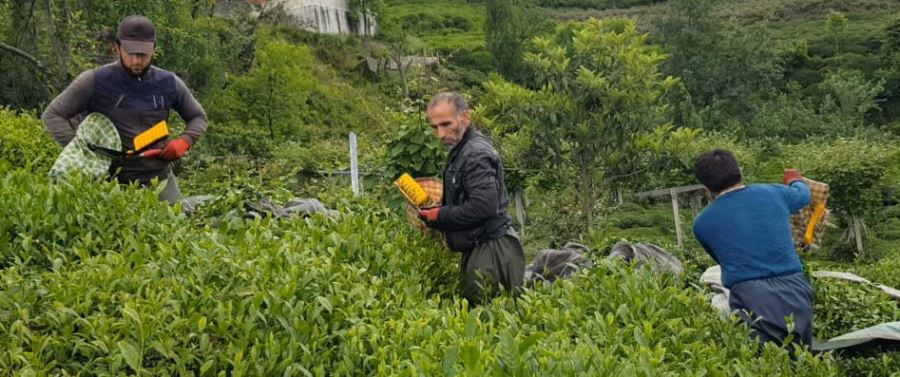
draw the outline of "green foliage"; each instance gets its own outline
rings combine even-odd
[[[182,78],[193,91],[199,94],[202,101],[228,84],[227,79],[228,75],[237,72],[243,72],[249,68],[255,41],[254,25],[246,19],[238,18],[229,19],[215,18],[200,18],[189,24],[178,27],[157,26],[160,36],[156,55],[153,64],[176,73]]]
[[[59,267],[87,259],[107,251],[138,247],[147,248],[157,243],[146,236],[159,228],[159,223],[172,220],[176,217],[160,204],[153,190],[140,190],[134,187],[119,188],[117,184],[103,183],[77,178],[51,185],[45,174],[36,174],[27,170],[4,171],[0,187],[0,197],[4,204],[0,211],[0,268],[7,268],[14,265],[24,266]],[[98,203],[103,203],[103,210],[96,210]],[[142,208],[138,215],[134,208]]]
[[[686,185],[695,181],[693,177],[693,165],[695,158],[704,152],[700,147],[705,145],[697,142],[702,133],[700,129],[683,128],[675,130],[671,125],[657,127],[652,133],[642,134],[637,141],[638,146],[645,151],[646,165],[651,173],[646,175],[652,179],[633,189],[637,190],[641,188],[659,188]]]
[[[813,279],[813,284],[816,288],[816,298],[814,306],[816,332],[815,336],[819,339],[826,340],[843,334],[886,322],[891,322],[900,317],[900,306],[888,295],[874,286],[832,279]]]
[[[830,187],[829,207],[845,214],[864,215],[872,209],[881,205],[881,183],[888,165],[896,160],[897,149],[892,146],[890,139],[879,142],[873,138],[842,138],[826,144],[819,140],[815,140],[787,148],[786,153],[792,166],[799,168],[803,173],[813,179],[828,183]]]
[[[840,52],[839,38],[842,33],[846,31],[847,27],[847,19],[846,15],[841,12],[832,11],[827,15],[827,19],[826,23],[828,27],[828,30],[834,40],[835,45],[835,49],[839,54]]]
[[[268,133],[271,140],[295,139],[308,140],[309,132],[299,109],[304,108],[316,85],[314,75],[315,61],[308,47],[292,45],[280,40],[264,41],[257,48],[255,64],[248,74],[236,77],[231,82],[233,89],[222,94],[228,96],[226,100],[215,102],[210,111],[212,117],[224,119],[239,123],[251,129]],[[308,135],[303,135],[304,130]]]
[[[735,373],[820,375],[836,373],[832,359],[801,354],[795,366],[786,351],[770,347],[759,354],[745,327],[721,320],[706,306],[706,298],[672,278],[652,279],[646,271],[605,264],[573,280],[541,287],[518,300],[502,297],[482,308],[471,309],[456,296],[455,256],[439,249],[433,242],[413,233],[392,214],[369,203],[344,202],[338,206],[343,215],[334,221],[319,217],[289,221],[267,220],[224,222],[217,228],[202,227],[204,219],[190,220],[161,204],[148,192],[76,180],[68,184],[48,186],[46,179],[20,171],[7,174],[0,190],[4,203],[14,203],[3,215],[2,226],[29,231],[4,240],[4,255],[29,255],[35,250],[52,260],[49,265],[22,258],[0,271],[0,346],[0,369],[15,373],[54,374],[229,374],[278,375],[307,372],[312,375],[392,375],[457,373],[479,375],[603,375],[623,370],[643,370],[679,374],[731,372]],[[49,201],[65,207],[45,206]]]
[[[438,52],[444,54],[452,54],[456,51],[463,51],[476,46],[484,46],[484,28],[486,13],[483,4],[442,0],[438,1],[430,0],[428,1],[412,1],[391,5],[386,8],[385,15],[379,26],[397,24],[397,28],[406,30],[409,36],[414,37],[423,42],[429,51]]]
[[[61,149],[50,137],[43,124],[37,116],[0,107],[0,171],[15,168],[29,166],[37,174],[46,174],[54,162]]]
[[[824,108],[836,107],[836,112],[842,114],[852,122],[861,125],[867,112],[879,109],[877,102],[877,97],[883,90],[884,81],[867,80],[860,71],[850,70],[838,70],[834,72],[826,74],[825,78],[820,85],[822,92],[826,94]]]
[[[591,9],[626,8],[636,6],[652,4],[666,1],[664,0],[538,0],[538,4],[542,6],[554,8],[577,7]]]
[[[534,36],[548,28],[546,18],[542,13],[536,10],[531,0],[488,0],[485,4],[487,12],[487,18],[485,22],[485,46],[493,54],[496,66],[496,71],[503,75],[506,79],[516,83],[525,84],[531,81],[532,74],[523,59],[527,41],[531,40]]]
[[[574,23],[560,27],[553,38],[534,38],[535,52],[526,53],[526,62],[532,66],[542,87],[537,92],[498,82],[486,85],[487,92],[483,110],[486,118],[491,118],[499,135],[508,136],[525,146],[515,153],[533,153],[533,149],[545,149],[548,153],[536,157],[558,164],[564,159],[576,175],[564,177],[576,184],[583,210],[590,220],[592,204],[598,197],[601,186],[621,186],[629,178],[633,179],[640,168],[635,137],[667,123],[669,110],[663,95],[678,82],[673,77],[661,77],[658,68],[665,57],[646,43],[646,35],[638,34],[634,20],[611,19],[605,20],[592,19],[583,23]],[[503,98],[511,99],[524,111],[508,112],[509,106],[502,103]]]
[[[659,24],[658,38],[670,56],[664,66],[666,73],[678,77],[682,80],[691,105],[701,112],[702,124],[693,124],[687,119],[691,114],[678,114],[677,124],[714,129],[727,129],[732,121],[745,122],[756,114],[758,104],[770,94],[781,77],[782,63],[776,51],[769,31],[765,27],[744,28],[723,22],[712,14],[720,2],[713,0],[674,0],[667,3],[667,10]]]
[[[823,278],[811,280],[815,289],[815,301],[814,305],[816,338],[824,341],[849,332],[884,323],[896,321],[900,314],[900,305],[877,287],[832,279]],[[877,345],[862,345],[864,346],[840,354],[838,361],[842,375],[890,375],[900,369],[900,355],[894,348]]]
[[[405,172],[415,177],[441,176],[446,156],[446,149],[435,136],[424,117],[423,112],[416,108],[410,107],[394,115],[394,124],[398,125],[398,129],[395,135],[388,143],[385,150],[386,174],[388,178],[395,179]]]
[[[741,126],[741,134],[749,138],[767,138],[778,137],[788,140],[802,140],[815,136],[828,137],[849,136],[857,132],[862,124],[860,118],[855,114],[844,113],[840,110],[831,97],[819,98],[809,98],[803,95],[798,84],[793,82],[787,86],[787,91],[771,96],[770,100],[763,102],[760,106],[758,114],[745,126]]]
[[[404,14],[400,19],[400,23],[403,29],[411,33],[422,34],[439,32],[443,33],[466,32],[470,31],[473,26],[468,18],[458,15],[445,15],[427,12],[421,12]]]
[[[167,68],[190,76],[185,78],[190,85],[195,78],[199,84],[206,84],[207,79],[215,80],[220,67],[230,62],[231,47],[241,46],[247,39],[241,37],[243,31],[215,25],[226,22],[204,21],[195,24],[194,19],[203,7],[206,11],[213,5],[208,2],[189,0],[159,1],[127,0],[113,2],[98,0],[81,1],[77,4],[66,2],[41,3],[35,0],[23,0],[3,5],[0,15],[9,16],[9,25],[0,31],[0,39],[7,41],[31,56],[34,60],[4,52],[0,57],[0,65],[4,72],[16,74],[0,77],[0,103],[13,105],[18,108],[35,108],[47,103],[55,93],[60,91],[81,71],[109,62],[112,58],[111,39],[103,35],[111,35],[120,21],[128,15],[141,14],[153,20],[158,31],[158,51],[157,62],[167,64]],[[216,34],[229,36],[220,39]],[[245,50],[239,47],[235,51]]]
[[[258,43],[254,65],[246,75],[230,76],[228,90],[219,92],[207,101],[206,108],[211,119],[224,119],[220,132],[211,132],[203,141],[210,144],[208,150],[214,154],[221,155],[239,153],[268,157],[277,143],[290,142],[310,143],[315,138],[345,137],[348,131],[379,131],[385,122],[381,117],[382,106],[378,102],[379,98],[352,86],[340,78],[329,68],[318,63],[308,46],[291,44],[277,36],[263,36]]]

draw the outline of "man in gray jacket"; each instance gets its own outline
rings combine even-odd
[[[501,286],[507,290],[514,291],[523,284],[525,261],[523,249],[519,238],[511,227],[507,207],[509,202],[504,180],[504,170],[498,154],[486,137],[470,126],[470,116],[465,99],[458,93],[438,93],[429,103],[427,112],[430,124],[441,141],[450,151],[443,178],[442,206],[421,210],[420,215],[429,227],[444,232],[450,249],[463,253],[460,264],[462,295],[474,304],[481,304],[490,296],[498,294]]]
[[[205,112],[183,81],[173,73],[151,65],[156,45],[156,31],[152,21],[142,16],[128,16],[118,26],[115,48],[118,57],[117,61],[82,73],[47,107],[42,117],[46,127],[54,139],[64,147],[73,139],[80,120],[89,113],[100,113],[114,123],[121,139],[123,150],[133,150],[133,138],[164,120],[168,121],[170,110],[176,110],[188,125],[180,136],[170,140],[164,139],[152,144],[144,155],[150,158],[118,157],[113,159],[109,173],[123,184],[138,182],[142,186],[149,186],[153,179],[166,180],[166,186],[160,198],[172,202],[180,199],[180,193],[171,168],[171,162],[182,158],[187,151],[206,132],[207,124]]]

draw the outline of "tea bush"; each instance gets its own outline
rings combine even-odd
[[[539,287],[514,300],[505,296],[474,310],[457,296],[456,256],[442,251],[435,243],[410,230],[396,215],[374,202],[337,200],[341,215],[334,220],[318,216],[291,220],[262,219],[224,222],[216,229],[156,202],[152,193],[78,180],[49,187],[46,178],[19,170],[6,172],[0,197],[14,206],[2,214],[4,255],[46,254],[46,262],[34,263],[38,258],[8,258],[0,274],[0,370],[3,374],[274,375],[607,375],[661,374],[668,375],[832,375],[838,372],[830,355],[814,357],[804,353],[793,363],[785,351],[769,346],[760,353],[744,325],[719,319],[703,295],[674,278],[655,278],[647,271],[608,263],[583,273],[575,280]]]
[[[28,165],[37,172],[46,173],[55,161],[61,149],[56,142],[51,139],[43,124],[37,115],[24,112],[19,112],[0,107],[0,169],[8,169],[14,167],[22,167]]]

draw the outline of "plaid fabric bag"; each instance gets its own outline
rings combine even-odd
[[[805,250],[809,247],[821,245],[825,230],[827,213],[826,207],[829,194],[829,186],[825,183],[803,178],[804,181],[810,189],[812,198],[809,205],[798,212],[791,217],[791,224],[793,239],[798,248]]]
[[[449,249],[446,245],[445,237],[442,232],[429,228],[425,224],[418,216],[418,208],[404,200],[406,211],[407,222],[416,229],[420,230],[435,240],[439,242]],[[421,177],[415,179],[422,187],[429,197],[429,201],[425,207],[434,206],[438,206],[441,204],[443,189],[443,184],[441,179],[430,177]]]
[[[91,113],[80,123],[74,138],[64,149],[51,168],[50,176],[55,179],[64,178],[76,172],[80,172],[88,176],[100,178],[108,176],[112,157],[91,149],[91,145],[115,151],[122,151],[122,143],[115,125],[106,117],[98,113]]]

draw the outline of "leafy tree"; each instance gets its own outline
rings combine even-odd
[[[876,98],[884,88],[884,80],[867,80],[859,70],[845,70],[841,69],[827,74],[820,87],[825,96],[824,108],[836,107],[840,113],[855,125],[862,125],[867,112],[879,109]]]
[[[408,73],[413,61],[409,56],[424,50],[425,46],[419,39],[408,34],[399,23],[393,20],[385,20],[382,26],[379,30],[381,37],[387,44],[387,55],[396,67],[401,80],[402,94],[403,99],[410,99],[409,80]]]
[[[255,62],[249,73],[232,79],[230,90],[213,99],[210,111],[213,117],[243,124],[244,128],[258,128],[266,130],[272,140],[296,138],[304,125],[301,109],[306,108],[307,101],[316,84],[313,74],[315,67],[315,60],[307,46],[296,46],[279,39],[263,41],[256,52]]]
[[[524,40],[519,38],[522,20],[520,7],[522,1],[514,0],[488,0],[485,5],[487,13],[485,24],[485,30],[486,46],[493,55],[497,65],[497,69],[505,78],[520,83],[520,77],[524,72],[524,62],[522,58],[524,51]]]
[[[522,84],[526,83],[531,75],[523,59],[527,41],[534,37],[547,26],[546,16],[535,10],[534,5],[530,0],[487,0],[485,4],[487,15],[485,22],[485,40],[487,49],[493,54],[496,64],[496,70],[508,80]]]
[[[764,26],[749,28],[726,24],[716,18],[713,12],[720,1],[714,0],[673,0],[668,3],[668,9],[660,23],[658,36],[669,56],[664,67],[664,72],[682,79],[686,93],[696,113],[702,113],[705,127],[720,129],[732,122],[746,123],[757,114],[759,106],[776,88],[776,83],[782,79],[782,60],[775,49],[769,32]],[[678,123],[685,125],[694,112],[676,114]]]
[[[835,54],[840,54],[841,49],[840,48],[839,39],[846,30],[848,23],[847,17],[841,12],[836,11],[832,11],[827,15],[826,22],[829,33],[834,42],[835,50]]]
[[[536,52],[525,53],[525,61],[534,68],[542,88],[534,91],[496,79],[487,85],[483,111],[484,116],[491,119],[497,132],[518,147],[518,153],[537,155],[541,168],[560,166],[561,177],[575,184],[583,212],[591,224],[594,205],[602,189],[625,185],[628,178],[634,178],[642,172],[635,138],[669,122],[668,107],[663,95],[677,83],[675,78],[661,76],[659,67],[665,57],[646,43],[646,35],[637,32],[635,21],[618,19],[593,20],[561,26],[552,38],[534,38]],[[507,100],[514,105],[504,105]]]
[[[377,23],[377,20],[381,19],[384,9],[384,0],[349,0],[350,20],[353,21],[357,21],[358,16],[361,20],[362,30],[359,32],[364,36],[368,36],[366,33],[371,29],[373,22]]]

